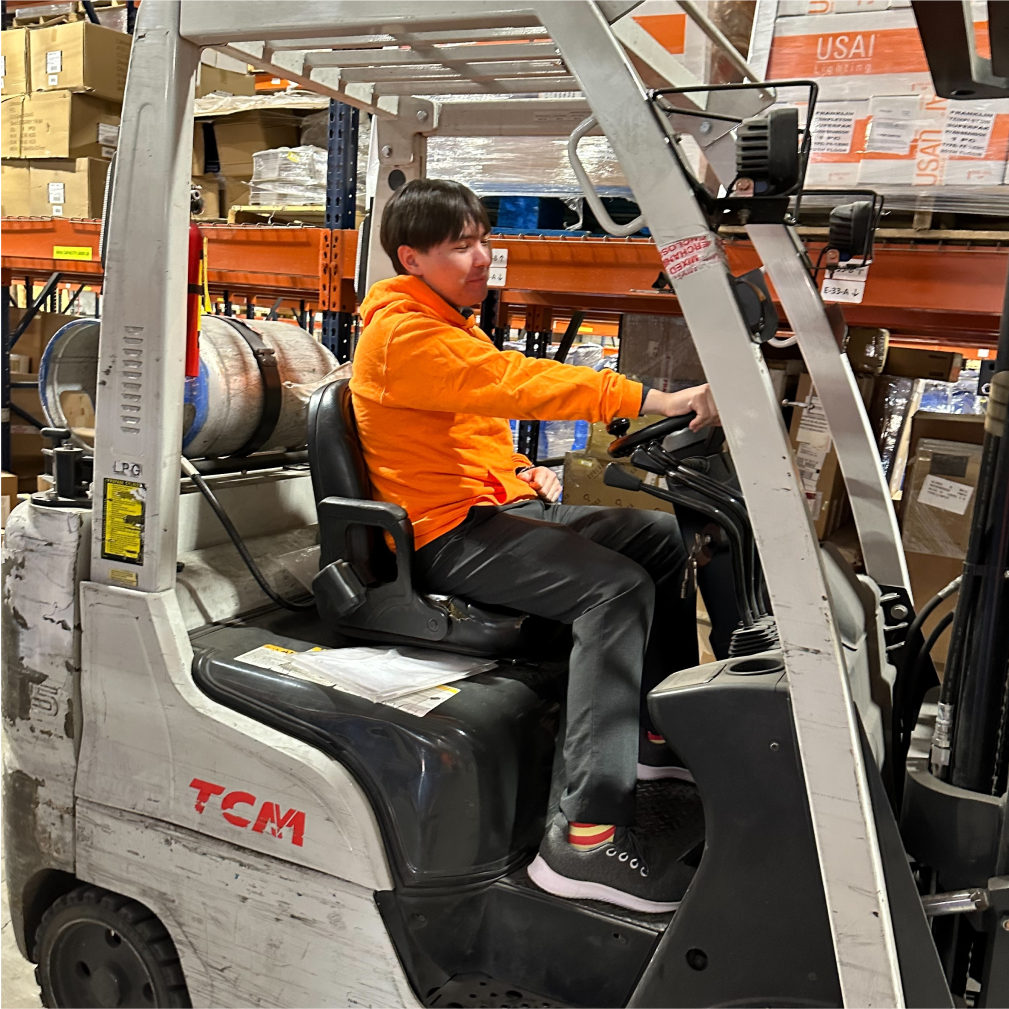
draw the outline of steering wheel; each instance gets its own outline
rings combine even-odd
[[[686,414],[664,418],[631,434],[623,434],[608,447],[608,454],[614,458],[629,457],[635,449],[654,441],[661,440],[668,435],[687,428],[696,417],[696,413],[692,411]],[[625,418],[616,418],[608,427],[607,431],[615,436],[627,431],[630,421]]]

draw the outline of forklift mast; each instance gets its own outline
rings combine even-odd
[[[329,36],[543,25],[554,41],[621,164],[677,296],[711,385],[748,507],[778,627],[844,1004],[855,1006],[904,1004],[891,917],[856,718],[821,557],[768,373],[741,314],[717,238],[672,153],[671,141],[611,23],[635,4],[573,0],[367,3],[327,0],[282,4],[148,0],[139,9],[105,238],[105,313],[101,332],[90,583],[85,585],[84,653],[94,675],[122,663],[115,625],[104,618],[125,606],[184,667],[193,659],[174,596],[180,488],[190,172],[194,83],[202,46],[233,47],[232,52],[261,52],[266,40],[304,40],[303,49]],[[800,276],[801,247],[782,221],[748,229],[788,310],[835,436],[847,485],[863,487],[852,499],[864,553],[882,585],[907,589],[906,567],[861,400],[807,275]],[[437,129],[416,116],[419,99],[387,97],[376,101],[364,89],[344,99],[373,111],[383,132],[393,136],[379,163],[378,195],[391,193],[389,176],[404,164],[422,172],[422,133]],[[96,799],[111,785],[95,774],[116,758],[116,735],[129,729],[107,721],[101,736],[84,730],[79,785]],[[710,107],[736,101],[743,117],[760,110],[753,91],[708,98]],[[383,262],[375,239],[381,199],[375,201],[368,270]]]

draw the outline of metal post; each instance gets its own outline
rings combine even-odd
[[[359,109],[331,99],[329,107],[328,161],[325,226],[332,230],[351,230],[355,227]],[[325,310],[323,314],[322,343],[334,353],[340,362],[349,361],[352,354],[353,312]]]
[[[767,370],[741,316],[718,245],[682,173],[678,171],[664,130],[654,115],[641,82],[597,5],[589,0],[543,0],[534,9],[577,80],[623,168],[657,246],[710,381],[749,510],[780,635],[795,728],[844,1005],[855,1006],[903,1006],[904,1000],[888,897],[849,682],[822,561]],[[637,992],[653,983],[653,971],[646,970]]]
[[[139,10],[124,98],[120,143],[111,200],[106,219],[105,308],[99,348],[99,367],[104,379],[97,392],[96,427],[101,433],[95,450],[91,581],[155,594],[175,587],[183,410],[186,299],[194,84],[201,49],[179,35],[180,4],[163,0],[145,0]]]
[[[0,328],[2,328],[2,355],[0,379],[0,431],[0,456],[2,460],[0,467],[5,471],[10,471],[11,463],[10,422],[10,286],[4,285],[0,291]]]
[[[552,311],[542,306],[528,306],[527,311],[525,357],[546,358],[551,341]],[[538,459],[539,435],[541,422],[534,420],[521,420],[518,427],[517,451],[536,463]]]

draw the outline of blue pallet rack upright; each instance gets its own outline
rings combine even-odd
[[[325,227],[332,230],[354,229],[355,225],[359,109],[331,99],[329,107],[328,160]],[[352,352],[353,314],[348,312],[324,311],[322,321],[322,343],[336,355],[341,363],[350,360]]]

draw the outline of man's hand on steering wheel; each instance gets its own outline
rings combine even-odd
[[[650,389],[645,398],[642,410],[642,414],[658,414],[669,417],[679,416],[692,412],[696,413],[696,417],[689,424],[690,430],[697,431],[708,426],[720,424],[720,418],[709,385],[705,384],[676,392],[661,392],[655,389]]]
[[[536,492],[537,496],[543,500],[551,503],[557,501],[561,494],[561,485],[559,479],[551,469],[544,467],[532,467],[517,472],[516,476],[530,485]]]

